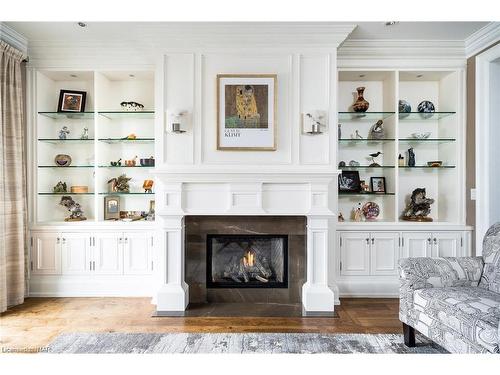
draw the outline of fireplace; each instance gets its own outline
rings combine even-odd
[[[207,260],[206,264],[207,270],[207,288],[288,288],[288,235],[270,235],[208,234],[206,248]]]

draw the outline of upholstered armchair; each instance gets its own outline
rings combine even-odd
[[[415,346],[415,329],[452,353],[500,353],[500,222],[488,229],[483,242],[483,257],[442,258],[402,258],[399,264],[400,280],[400,304],[399,317],[403,324],[404,341],[407,346]]]

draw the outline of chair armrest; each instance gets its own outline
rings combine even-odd
[[[481,257],[438,258],[421,257],[423,258],[404,258],[399,260],[400,294],[400,308],[399,312],[400,320],[411,325],[412,319],[410,315],[413,308],[413,296],[415,290],[428,288],[460,286],[478,286],[483,269],[483,261]]]

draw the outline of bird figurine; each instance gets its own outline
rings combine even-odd
[[[382,152],[378,151],[379,152],[369,154],[370,158],[371,158],[372,162],[369,166],[370,167],[380,167],[380,166],[375,160],[379,155],[383,154]]]

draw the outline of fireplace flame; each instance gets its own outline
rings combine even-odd
[[[253,267],[255,263],[255,254],[253,251],[249,250],[248,249],[245,253],[245,254],[243,257],[243,263],[245,267]]]

